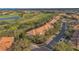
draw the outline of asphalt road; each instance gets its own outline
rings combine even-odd
[[[60,41],[63,36],[64,38],[64,32],[66,31],[67,27],[67,25],[65,21],[64,23],[63,21],[62,26],[60,33],[54,38],[52,38],[52,39],[47,45],[43,46],[42,46],[39,48],[32,49],[32,51],[52,51],[52,47]]]
[[[64,35],[65,30],[66,32],[67,24],[65,22],[63,22],[61,31],[60,32],[55,38],[54,37],[52,41],[51,39],[51,42],[47,45],[45,46],[51,49],[54,45],[60,41],[62,37],[63,39]],[[51,48],[51,46],[52,46],[52,47]]]

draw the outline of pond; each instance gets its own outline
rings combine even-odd
[[[9,17],[1,17],[0,20],[15,20],[20,18],[20,16],[13,16]]]

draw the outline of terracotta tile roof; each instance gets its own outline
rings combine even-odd
[[[14,40],[14,37],[3,37],[1,38],[0,39],[0,51],[2,51],[6,50],[11,47],[12,44]]]
[[[74,26],[75,31],[76,30],[79,30],[79,24],[78,24]]]

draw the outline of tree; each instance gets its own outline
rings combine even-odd
[[[71,46],[71,44],[64,41],[61,41],[53,47],[53,50],[58,51],[72,51],[73,49]]]
[[[46,41],[47,38],[43,35],[38,35],[34,36],[30,36],[29,38],[33,43],[40,44]]]
[[[20,40],[16,40],[13,44],[11,48],[8,50],[15,51],[25,51],[30,50],[30,48],[31,42],[26,38],[24,38]]]

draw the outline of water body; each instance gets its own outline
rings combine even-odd
[[[13,16],[5,18],[0,18],[0,20],[12,20],[19,19],[21,17],[19,16]]]

